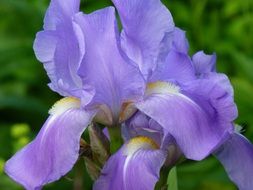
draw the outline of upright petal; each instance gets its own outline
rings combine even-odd
[[[196,74],[197,78],[203,79],[208,79],[214,81],[230,94],[232,97],[234,93],[232,86],[228,78],[225,74],[216,72],[216,54],[208,55],[203,52],[204,51],[200,51],[195,54],[194,54],[192,58],[193,65],[195,72],[195,76]]]
[[[18,152],[9,160],[7,162],[5,166],[5,171],[12,179],[21,184],[28,190],[36,190],[41,189],[43,185],[57,180],[71,170],[78,158],[81,134],[90,122],[93,116],[93,112],[84,111],[79,108],[80,102],[75,99],[67,98],[58,103],[52,108],[50,117],[46,121],[38,135],[33,141]]]
[[[171,83],[167,83],[157,82],[159,83],[150,84],[146,93],[147,97],[142,101],[136,104],[138,109],[156,121],[175,138],[177,143],[187,158],[197,160],[203,159],[225,138],[232,129],[231,119],[234,119],[235,115],[234,111],[236,110],[232,99],[227,98],[226,93],[214,85],[212,86],[213,94],[216,96],[211,96],[207,94],[203,94],[206,88],[201,89],[203,96],[196,96],[199,98],[191,98],[191,96],[185,95],[180,87]],[[212,83],[206,83],[206,85],[210,85]],[[208,87],[207,92],[211,92]],[[226,108],[226,110],[221,110],[221,108]],[[220,119],[225,119],[224,121],[220,121]],[[216,121],[217,119],[220,123]]]
[[[214,154],[220,161],[223,165],[231,180],[237,185],[240,190],[251,190],[253,186],[253,182],[252,178],[253,174],[253,146],[246,138],[239,134],[235,133],[231,135],[231,136]]]
[[[112,0],[117,9],[119,13],[123,27],[122,38],[122,46],[126,53],[134,62],[138,64],[141,71],[146,77],[155,69],[156,65],[156,61],[161,51],[164,53],[164,48],[170,49],[173,36],[174,25],[172,17],[170,13],[160,0]],[[162,44],[166,42],[166,45]]]
[[[186,54],[173,50],[171,50],[167,56],[164,62],[158,64],[157,67],[154,72],[151,76],[149,82],[164,81],[168,81],[187,82],[195,79],[196,78],[190,57]]]
[[[117,25],[115,15],[115,11],[113,7],[109,7],[87,15],[81,14],[76,15],[75,22],[80,25],[83,33],[85,37],[86,51],[85,55],[79,70],[79,73],[82,78],[84,84],[87,84],[94,87],[96,92],[94,102],[98,104],[105,104],[111,109],[115,118],[119,115],[122,102],[132,100],[143,94],[144,82],[142,77],[138,69],[128,63],[121,55],[118,45],[118,37]]]
[[[177,27],[176,26],[173,34],[173,40],[172,45],[173,49],[177,51],[178,52],[182,53],[187,54],[189,49],[189,45],[188,41],[186,37],[185,31],[184,31]]]
[[[159,178],[160,169],[164,162],[166,157],[166,153],[160,150],[153,144],[152,140],[146,137],[137,137],[132,139],[128,142],[116,153],[110,158],[104,167],[99,178],[95,183],[93,190],[101,190],[99,189],[107,190],[128,190],[132,189],[139,190],[154,190],[155,185]]]
[[[68,0],[63,2],[58,0],[52,0],[46,14],[44,22],[45,26],[44,25],[45,30],[38,33],[34,42],[34,48],[35,54],[38,60],[43,63],[44,66],[51,81],[50,85],[51,89],[55,91],[64,96],[76,96],[80,97],[80,93],[82,87],[82,83],[80,78],[77,74],[77,70],[84,54],[84,44],[83,35],[80,31],[80,27],[72,22],[73,15],[78,12],[79,2],[78,0]]]
[[[216,54],[210,55],[205,54],[203,51],[200,51],[195,54],[194,53],[192,60],[193,58],[193,64],[195,68],[196,75],[200,76],[199,75],[215,71],[216,69]]]
[[[56,30],[56,27],[67,21],[70,22],[72,18],[72,16],[78,12],[79,12],[80,0],[63,0],[65,1],[57,0],[51,0],[48,10],[47,9],[46,14],[44,20],[44,29],[47,30]]]

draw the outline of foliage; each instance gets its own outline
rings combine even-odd
[[[42,65],[36,59],[33,52],[32,47],[36,32],[40,30],[42,26],[44,13],[48,4],[47,0],[0,0],[0,7],[0,116],[0,189],[16,190],[23,189],[7,177],[3,172],[4,162],[16,151],[27,143],[35,136],[44,120],[47,118],[47,111],[53,103],[59,98],[57,94],[51,92],[47,86],[48,79]],[[228,1],[210,0],[192,0],[188,1],[178,0],[164,0],[164,2],[172,12],[176,25],[187,31],[187,35],[189,39],[192,53],[198,50],[203,50],[208,53],[216,52],[218,59],[218,70],[227,74],[230,78],[235,90],[235,100],[238,106],[239,112],[239,117],[236,122],[243,126],[245,135],[253,142],[253,103],[252,99],[253,83],[253,1],[249,0],[232,0]],[[200,189],[213,190],[221,189],[233,190],[235,188],[229,180],[220,164],[213,157],[201,162],[194,162],[190,161],[178,167],[178,181],[180,190]],[[86,174],[84,163],[80,162],[68,176],[53,184],[46,187],[45,189],[87,189],[91,189],[91,181]],[[89,12],[107,6],[111,4],[109,0],[102,0],[98,1],[90,0],[82,0],[82,10]]]

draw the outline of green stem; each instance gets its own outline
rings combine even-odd
[[[171,168],[169,167],[162,167],[161,171],[160,172],[160,176],[159,180],[156,185],[155,188],[155,190],[176,190],[178,189],[177,184],[177,178],[176,171],[176,167]]]
[[[121,137],[121,127],[119,126],[114,126],[112,127],[108,127],[109,132],[110,136],[110,150],[111,154],[115,153],[120,147],[122,145],[123,141]]]
[[[77,162],[77,167],[75,167],[75,173],[74,182],[73,186],[74,185],[73,189],[75,190],[79,190],[84,189],[83,186],[83,169],[82,165],[80,161]]]
[[[159,180],[156,185],[155,188],[155,190],[166,190],[167,188],[167,180],[168,174],[170,170],[170,168],[164,166],[164,167],[161,168],[160,172],[160,176]]]

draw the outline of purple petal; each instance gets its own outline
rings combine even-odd
[[[177,143],[187,158],[196,160],[200,160],[207,156],[224,139],[233,128],[231,123],[237,114],[237,110],[232,98],[223,90],[217,85],[209,81],[205,81],[200,84],[196,83],[196,84],[191,83],[188,87],[187,92],[192,94],[185,95],[186,91],[182,91],[182,92],[171,84],[169,89],[162,88],[160,93],[154,93],[150,95],[143,101],[136,104],[138,109],[156,121],[175,138]]]
[[[163,129],[158,123],[151,119],[146,115],[140,112],[138,112],[122,126],[122,134],[124,138],[124,140],[129,140],[134,137],[141,136],[145,136],[151,138],[159,145],[163,144],[162,143],[163,133]]]
[[[38,60],[42,62],[49,62],[53,60],[54,58],[55,51],[57,46],[57,34],[53,31],[44,31],[37,33],[37,34],[34,45],[34,47],[36,50],[35,52]]]
[[[165,62],[164,62],[160,64],[159,63],[150,80],[151,82],[156,81],[169,81],[171,80],[181,82],[185,82],[196,79],[195,75],[193,66],[192,65],[191,61],[188,55],[172,50],[167,56]]]
[[[38,33],[34,42],[34,50],[38,60],[43,63],[51,82],[49,85],[51,88],[53,90],[64,96],[75,96],[80,97],[82,85],[82,82],[80,78],[77,74],[77,71],[80,65],[85,50],[84,45],[83,34],[79,31],[81,30],[78,25],[72,23],[72,18],[74,13],[78,12],[79,1],[69,1],[59,2],[59,0],[53,0],[49,6],[45,20],[45,25],[49,26],[44,28],[46,29]]]
[[[76,15],[75,20],[81,27],[85,38],[86,52],[78,73],[82,76],[83,83],[94,87],[96,92],[94,102],[100,104],[106,104],[112,111],[115,119],[119,113],[122,102],[131,100],[136,98],[143,94],[144,86],[144,81],[138,69],[126,62],[121,55],[118,46],[117,35],[118,37],[117,25],[115,15],[115,11],[113,7],[109,7],[87,15],[81,14]]]
[[[204,79],[192,81],[188,83],[183,88],[185,94],[194,101],[198,103],[202,108],[205,112],[209,114],[209,118],[213,120],[214,121],[220,123],[217,125],[223,128],[220,129],[224,130],[229,129],[233,129],[233,126],[228,127],[228,123],[231,123],[237,118],[238,114],[237,108],[232,95],[228,92],[225,87],[218,82],[212,78],[209,79]],[[218,126],[217,128],[215,129],[219,130]]]
[[[63,0],[65,1],[59,0],[51,0],[50,5],[46,13],[44,20],[44,29],[47,30],[56,30],[56,27],[66,21],[70,22],[71,21],[71,17],[76,13],[79,12],[80,0]]]
[[[174,33],[173,34],[174,36],[172,44],[173,45],[173,49],[181,53],[187,54],[189,49],[189,45],[188,41],[186,37],[185,31],[184,31],[179,28],[175,27]]]
[[[125,144],[119,151],[112,156],[110,158],[104,167],[102,171],[101,175],[94,185],[93,189],[96,190],[127,190],[131,189],[142,190],[154,190],[155,185],[159,178],[160,169],[164,162],[166,157],[166,153],[160,150],[144,149],[141,148],[131,155],[125,155],[126,148]]]
[[[27,189],[31,190],[36,189],[41,189],[43,185],[57,180],[71,170],[78,158],[79,152],[79,143],[81,135],[93,117],[93,113],[84,111],[79,109],[70,109],[61,114],[54,114],[49,117],[36,138],[33,141],[18,152],[9,160],[7,162],[5,166],[5,171],[12,179],[21,184]]]
[[[228,93],[229,93],[229,95],[233,97],[234,96],[234,92],[233,87],[231,84],[230,80],[229,79],[225,74],[221,73],[211,72],[212,73],[208,73],[201,76],[201,78],[210,80],[216,83]]]
[[[164,5],[158,0],[113,0],[113,4],[114,3],[119,13],[123,27],[122,38],[122,46],[126,53],[134,62],[138,64],[144,76],[148,76],[152,70],[156,67],[156,62],[161,50],[164,54],[164,49],[162,48],[170,49],[173,36],[174,25],[172,17],[170,13]],[[162,43],[167,43],[166,45]]]
[[[216,54],[210,55],[205,54],[202,50],[194,55],[193,56],[193,65],[195,70],[195,74],[199,77],[198,78],[204,79],[208,79],[213,81],[217,83],[218,84],[232,96],[234,95],[233,88],[228,78],[225,74],[219,73],[216,72]]]
[[[240,190],[251,190],[253,186],[253,182],[252,178],[253,174],[253,145],[243,136],[239,134],[235,133],[231,135],[231,138],[224,143],[215,154],[215,155],[220,161],[223,165],[231,180],[237,185]]]
[[[122,126],[122,134],[124,138],[124,140],[130,140],[130,139],[135,137],[144,136],[148,137],[154,141],[160,148],[161,149],[167,151],[168,154],[166,160],[166,166],[173,166],[180,157],[182,153],[178,147],[175,140],[174,139],[168,132],[163,130],[162,126],[157,123],[157,122],[150,118],[146,115],[140,112],[138,112]]]
[[[196,75],[200,76],[199,75],[211,72],[214,72],[216,69],[216,65],[215,67],[216,61],[216,54],[210,55],[205,54],[203,51],[200,51],[193,55],[192,61],[193,59],[193,64],[195,68]]]

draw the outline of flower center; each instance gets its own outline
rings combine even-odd
[[[127,143],[125,148],[124,150],[124,154],[127,156],[131,156],[136,152],[141,149],[153,149],[151,150],[159,149],[159,147],[156,143],[156,142],[151,139],[151,138],[143,136],[139,136],[134,138],[133,138]]]

